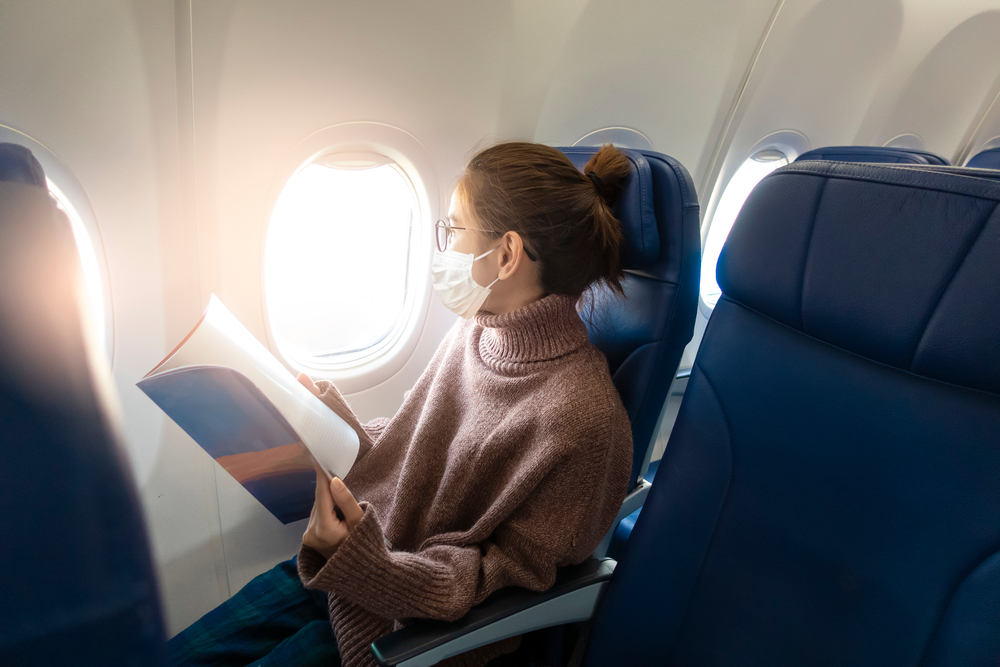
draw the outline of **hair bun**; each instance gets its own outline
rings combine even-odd
[[[630,172],[630,164],[625,154],[611,144],[605,144],[591,157],[584,167],[584,173],[594,185],[596,191],[602,200],[610,206],[615,202],[623,189],[624,181]]]
[[[585,174],[593,182],[598,193],[603,199],[607,200],[607,189],[602,179],[593,171],[589,171]]]

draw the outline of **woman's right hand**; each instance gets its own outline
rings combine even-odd
[[[319,397],[321,392],[319,388],[306,373],[299,373],[297,376],[297,380],[311,392],[315,396]]]

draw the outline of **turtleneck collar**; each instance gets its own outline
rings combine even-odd
[[[578,349],[588,341],[587,330],[575,308],[576,299],[568,295],[552,294],[529,304],[517,310],[499,315],[477,313],[474,317],[475,323],[483,328],[479,343],[480,356],[489,364],[525,363],[549,360],[563,356]]]

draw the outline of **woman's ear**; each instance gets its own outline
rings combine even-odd
[[[499,256],[499,272],[498,276],[501,280],[507,278],[515,273],[524,259],[524,248],[520,235],[512,231],[508,231],[502,238],[497,252]]]

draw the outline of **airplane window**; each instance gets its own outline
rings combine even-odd
[[[413,229],[419,211],[413,186],[399,165],[379,155],[334,155],[316,160],[291,177],[278,197],[270,220],[265,249],[265,289],[271,325],[280,348],[293,359],[310,367],[343,367],[357,364],[386,348],[404,323]]]
[[[765,150],[755,154],[742,164],[728,183],[719,201],[711,220],[702,261],[701,290],[702,299],[709,307],[714,307],[721,295],[721,289],[716,280],[716,266],[722,249],[732,227],[745,201],[755,186],[767,175],[779,167],[789,163],[789,159],[784,153],[774,150]]]
[[[106,344],[105,318],[103,288],[97,255],[89,234],[80,216],[67,197],[52,180],[46,178],[48,188],[57,205],[66,215],[70,222],[74,238],[80,258],[85,284],[85,297],[89,313],[84,316],[89,317],[92,329],[95,333],[99,349],[104,349]]]

